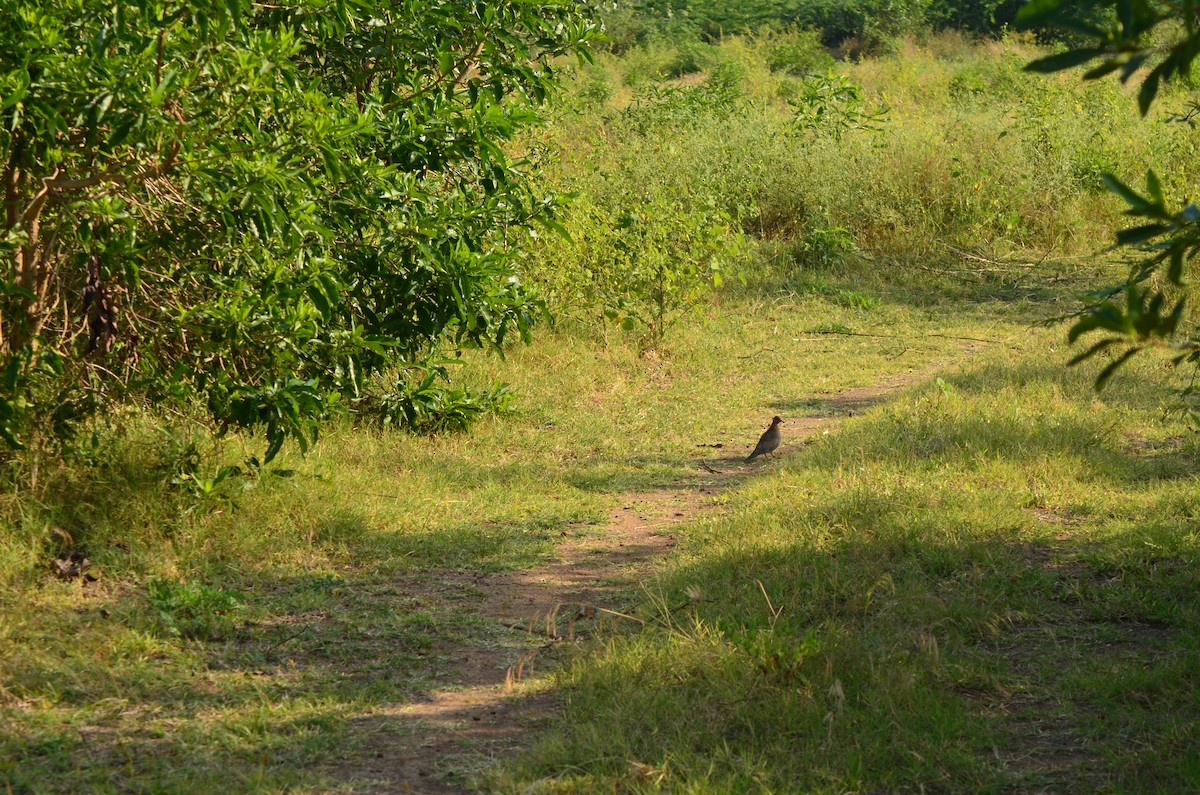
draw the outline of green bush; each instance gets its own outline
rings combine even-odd
[[[636,88],[647,82],[658,80],[666,76],[677,54],[673,46],[660,40],[653,40],[632,49],[620,59],[621,83],[626,86]]]
[[[184,0],[169,7],[83,0],[65,5],[13,0],[0,15],[0,172],[4,172],[7,212],[0,228],[0,440],[6,448],[62,453],[88,421],[137,404],[185,413],[218,429],[242,427],[264,434],[267,461],[291,438],[304,450],[327,420],[352,408],[364,380],[397,365],[419,363],[439,344],[488,345],[530,308],[530,297],[514,279],[504,235],[545,219],[553,203],[532,201],[527,175],[503,148],[555,89],[560,56],[584,55],[598,28],[587,6],[573,2],[450,3],[420,0],[396,4],[367,0],[326,10],[308,5]]]
[[[598,76],[590,77],[579,92],[579,97],[585,104],[595,106],[602,105],[611,99],[616,94],[606,78]]]
[[[1012,56],[1005,55],[996,58],[976,61],[961,68],[951,79],[949,85],[949,93],[954,99],[993,102],[1000,98],[1008,98],[1020,96],[1023,84],[1028,84],[1028,76],[1023,73],[1020,60]]]
[[[819,32],[806,29],[793,29],[784,33],[773,36],[766,46],[766,60],[771,71],[795,75],[804,75],[829,69],[833,64],[833,59],[824,48],[821,42]]]
[[[540,238],[527,258],[526,275],[539,286],[553,311],[598,319],[605,311],[636,328],[648,328],[653,314],[627,284],[606,293],[600,287],[639,267],[650,271],[674,234],[684,241],[680,255],[703,263],[718,234],[729,235],[729,249],[714,259],[733,263],[751,285],[787,284],[799,271],[842,269],[864,256],[902,273],[913,267],[970,271],[979,260],[962,261],[963,250],[998,259],[1093,252],[1122,210],[1099,191],[1099,173],[1114,165],[1113,152],[1128,149],[1132,159],[1158,168],[1165,186],[1187,187],[1196,178],[1197,146],[1186,125],[1165,125],[1166,135],[1152,147],[1116,87],[1041,80],[1020,68],[1035,50],[1026,38],[974,45],[960,36],[938,36],[905,44],[905,52],[840,64],[838,70],[801,79],[769,69],[772,35],[757,41],[727,39],[714,49],[718,62],[704,84],[657,83],[640,87],[626,108],[585,111],[551,131],[545,178],[558,190],[578,192],[583,198],[561,218],[574,239]],[[641,218],[654,214],[668,231],[657,236]],[[626,58],[606,58],[602,67],[620,74]],[[682,303],[706,300],[707,291],[694,291]],[[1113,131],[1100,141],[1088,127]],[[1172,97],[1175,106],[1186,109],[1186,96]],[[886,124],[875,120],[886,106]]]
[[[812,219],[806,224],[802,233],[794,240],[790,251],[793,262],[802,267],[823,270],[837,269],[845,265],[857,249],[853,236],[849,230],[843,227],[829,226],[819,223],[819,219]]]
[[[656,82],[638,89],[629,105],[605,126],[605,136],[594,141],[598,154],[581,181],[572,174],[570,188],[579,195],[561,219],[568,237],[537,238],[529,244],[527,273],[556,311],[641,333],[650,344],[657,345],[677,318],[730,278],[740,281],[750,250],[740,228],[745,209],[733,171],[694,148],[686,165],[678,162],[677,142],[696,134],[711,136],[712,125],[735,124],[746,94],[746,67],[730,58],[716,64],[704,82],[695,86]]]
[[[676,78],[686,75],[700,73],[712,67],[716,61],[715,51],[711,46],[698,41],[685,41],[676,45],[674,57],[667,64],[663,75],[669,78]]]
[[[692,86],[682,86],[656,81],[638,90],[629,106],[622,111],[618,126],[622,131],[639,136],[651,135],[670,127],[696,126],[713,117],[726,116],[734,112],[743,96],[741,84],[745,72],[736,63],[722,62],[703,84]]]
[[[731,276],[740,278],[747,247],[728,214],[717,207],[700,209],[655,193],[653,186],[640,185],[617,174],[600,174],[607,190],[598,198],[580,198],[565,223],[571,238],[552,240],[538,251],[538,257],[554,265],[532,274],[558,309],[602,323],[612,322],[629,331],[642,331],[651,344],[659,344],[673,322]]]
[[[886,108],[869,108],[862,87],[846,76],[831,72],[823,75],[813,75],[803,80],[799,92],[788,104],[792,111],[792,126],[798,132],[830,135],[840,140],[842,135],[852,130],[878,130],[886,118]]]
[[[466,431],[478,417],[488,414],[500,415],[510,411],[513,396],[506,384],[499,384],[486,391],[477,392],[446,386],[449,376],[446,366],[455,362],[451,360],[444,362],[429,362],[420,367],[408,368],[397,377],[393,386],[371,401],[379,422],[385,427],[400,427],[420,433],[435,433],[447,431]]]
[[[788,288],[802,295],[808,295],[817,296],[831,303],[851,309],[866,311],[873,310],[880,306],[880,301],[877,297],[853,290],[831,284],[820,277],[802,275],[788,283]],[[829,327],[826,331],[838,331],[843,329]]]

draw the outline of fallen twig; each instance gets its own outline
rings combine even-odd
[[[750,359],[755,357],[762,353],[770,352],[771,353],[778,353],[773,349],[767,348],[763,348],[751,354],[736,357],[740,360]]]
[[[906,339],[908,335],[886,334],[878,334],[837,330],[810,330],[802,333],[821,335],[844,336],[892,339]],[[955,340],[979,342],[987,344],[1002,344],[1013,349],[1020,348],[1002,340],[979,338],[966,336],[942,334],[930,332],[919,336],[943,338]]]
[[[298,638],[312,629],[312,624],[305,626],[298,631],[274,642],[266,647],[265,651],[270,651],[291,641]]]

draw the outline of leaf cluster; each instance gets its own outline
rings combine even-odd
[[[207,418],[218,428],[245,427],[265,432],[268,461],[288,439],[309,445],[324,418],[359,405],[367,380],[400,363],[421,362],[440,344],[500,347],[513,332],[527,338],[539,308],[535,297],[512,274],[514,232],[552,221],[556,200],[535,194],[523,163],[510,157],[504,143],[537,119],[536,109],[554,93],[561,56],[584,55],[599,26],[575,0],[416,0],[412,2],[294,0],[261,5],[243,0],[120,3],[80,0],[49,5],[28,0],[0,0],[0,169],[5,195],[0,257],[0,430],[9,447],[30,436],[51,440],[75,424],[119,404],[167,405]]]
[[[1100,389],[1127,360],[1151,344],[1164,344],[1174,338],[1185,315],[1187,294],[1166,311],[1169,300],[1165,290],[1146,286],[1154,275],[1162,274],[1173,290],[1185,287],[1186,270],[1200,250],[1200,210],[1194,202],[1180,208],[1170,207],[1157,175],[1150,170],[1142,193],[1111,174],[1104,174],[1104,185],[1127,204],[1126,214],[1142,222],[1118,233],[1115,245],[1143,250],[1144,256],[1125,283],[1101,292],[1100,301],[1087,308],[1069,332],[1072,343],[1085,333],[1102,330],[1113,333],[1071,360],[1075,364],[1123,343],[1126,348],[1100,372],[1096,384]],[[1078,16],[1074,5],[1060,0],[1034,0],[1023,7],[1017,20],[1024,26],[1052,24],[1081,36],[1082,43],[1029,63],[1029,71],[1051,73],[1100,61],[1084,74],[1084,79],[1093,80],[1116,74],[1123,83],[1141,80],[1137,102],[1143,115],[1147,114],[1163,83],[1187,77],[1200,49],[1200,7],[1196,2],[1166,3],[1155,0],[1086,0],[1087,9],[1112,9],[1111,23],[1096,22],[1097,14]],[[1183,352],[1175,356],[1174,362],[1199,362],[1194,339],[1175,344]],[[1168,31],[1169,41],[1164,47],[1154,43],[1151,35],[1156,29]],[[1111,299],[1122,291],[1127,295],[1123,303]]]
[[[858,129],[878,131],[887,120],[887,108],[869,109],[861,87],[847,76],[830,71],[825,74],[811,75],[803,80],[797,96],[788,100],[792,113],[792,128],[799,133],[828,134],[838,141],[847,132]]]

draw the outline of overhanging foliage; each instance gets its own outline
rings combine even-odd
[[[1164,275],[1172,293],[1186,286],[1187,271],[1200,250],[1200,210],[1197,205],[1171,206],[1155,173],[1147,172],[1145,195],[1108,173],[1103,177],[1107,188],[1128,204],[1127,215],[1142,220],[1142,224],[1119,232],[1115,245],[1139,248],[1147,253],[1124,283],[1100,292],[1098,301],[1085,309],[1071,330],[1070,342],[1094,330],[1110,333],[1071,361],[1073,365],[1103,352],[1121,351],[1100,373],[1095,384],[1099,390],[1124,363],[1147,347],[1169,345],[1175,349],[1174,364],[1188,362],[1200,367],[1200,339],[1174,340],[1186,307],[1186,296],[1177,300],[1149,282],[1157,273]],[[1164,3],[1157,0],[1085,0],[1081,3],[1061,0],[1033,0],[1023,7],[1017,20],[1025,26],[1052,24],[1083,37],[1078,45],[1027,64],[1028,71],[1052,73],[1097,62],[1083,77],[1091,81],[1116,74],[1122,82],[1139,82],[1138,105],[1143,116],[1149,111],[1162,83],[1187,78],[1200,51],[1200,6],[1193,0],[1180,3]],[[1103,25],[1094,13],[1081,17],[1075,12],[1078,4],[1090,11],[1112,9],[1111,19]],[[1168,31],[1165,47],[1150,40],[1156,28]],[[1182,121],[1190,121],[1200,107],[1193,101],[1191,112]],[[1111,300],[1124,292],[1125,301]]]

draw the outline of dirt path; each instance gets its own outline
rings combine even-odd
[[[698,453],[695,478],[657,490],[627,496],[598,531],[559,543],[554,561],[534,569],[472,576],[454,571],[436,579],[448,589],[468,584],[482,594],[478,612],[495,623],[495,637],[466,639],[446,654],[460,661],[454,672],[413,703],[383,706],[355,720],[353,754],[329,774],[355,792],[463,793],[469,777],[526,744],[532,728],[553,715],[553,699],[530,684],[544,650],[593,630],[598,622],[627,620],[620,614],[619,595],[649,577],[675,543],[672,528],[710,511],[711,496],[761,471],[760,464],[744,465],[741,452],[732,456],[704,458]],[[818,401],[810,415],[787,418],[781,456],[800,449],[798,442],[831,428],[845,417],[859,413],[950,362],[940,362],[923,371],[899,374],[873,386],[845,391]]]

